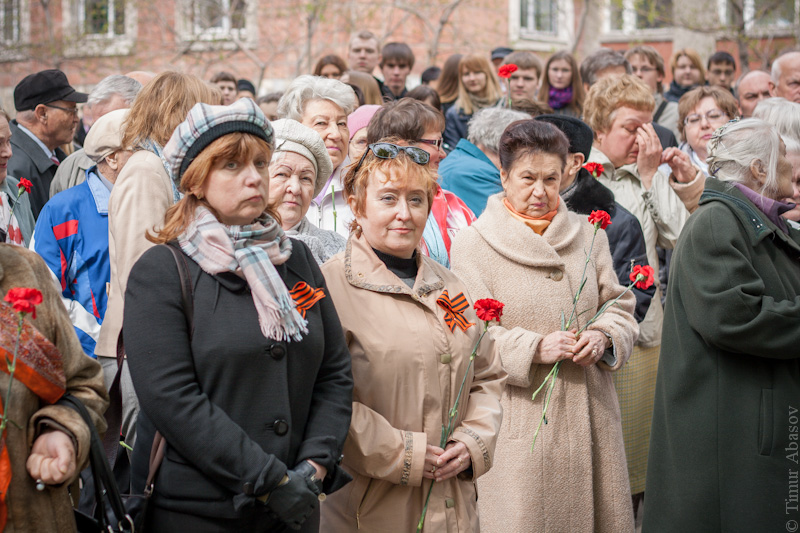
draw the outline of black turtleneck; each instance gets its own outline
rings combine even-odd
[[[406,259],[387,254],[373,248],[374,253],[385,265],[388,269],[402,280],[408,287],[413,287],[417,274],[418,270],[416,258],[417,252],[415,249],[411,258]]]

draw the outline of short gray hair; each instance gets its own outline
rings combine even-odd
[[[762,164],[766,172],[766,181],[758,193],[773,199],[778,191],[778,179],[777,170],[781,138],[776,128],[761,119],[749,118],[735,122],[730,122],[716,131],[709,143],[709,155],[707,159],[710,175],[722,181],[747,184],[751,181],[752,173],[750,167],[751,163],[756,160]]]
[[[800,103],[796,103],[781,97],[774,97],[760,101],[757,105],[753,113],[752,117],[762,120],[773,125],[784,140],[787,151],[795,153],[800,153]]]
[[[88,97],[87,103],[90,107],[109,100],[115,95],[120,95],[125,101],[128,106],[130,106],[142,87],[141,83],[133,79],[123,75],[110,75],[102,80],[93,88]]]
[[[587,57],[582,61],[579,69],[582,81],[591,87],[597,80],[597,73],[608,68],[622,66],[625,68],[627,74],[632,74],[632,70],[630,64],[622,53],[608,48],[602,48]]]
[[[532,118],[529,114],[504,108],[496,107],[489,107],[481,110],[474,114],[468,125],[468,141],[475,145],[482,145],[486,148],[496,153],[499,151],[499,144],[502,134],[509,124],[521,120],[527,120]]]
[[[355,94],[352,88],[338,80],[309,75],[301,75],[293,81],[279,101],[277,112],[279,118],[286,118],[301,122],[305,106],[309,101],[322,99],[328,100],[337,105],[348,115],[354,110],[356,99]]]

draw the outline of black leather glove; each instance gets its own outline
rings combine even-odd
[[[287,471],[288,481],[272,490],[265,504],[272,513],[292,529],[299,530],[302,524],[314,511],[318,504],[318,496],[320,492],[316,483],[313,479],[316,469],[306,461],[302,461],[295,469]]]

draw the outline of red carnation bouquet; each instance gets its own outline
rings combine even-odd
[[[503,311],[504,304],[494,299],[480,299],[475,302],[474,307],[476,314],[480,320],[484,321],[484,328],[470,355],[469,362],[453,406],[449,411],[448,416],[448,424],[446,428],[443,424],[440,444],[440,448],[444,449],[449,439],[452,435],[455,429],[454,425],[458,412],[458,408],[467,377],[477,353],[478,348],[492,321],[500,322]],[[421,516],[418,523],[417,532],[422,531],[425,518],[434,484],[434,480],[432,480],[425,502]],[[470,322],[465,329],[472,326]]]
[[[594,232],[589,250],[586,255],[584,267],[578,290],[573,299],[573,307],[570,317],[566,320],[563,311],[561,315],[561,331],[568,331],[581,313],[576,312],[579,299],[586,282],[586,272],[597,233],[601,229],[605,230],[612,222],[609,214],[604,210],[591,211],[588,220],[594,227]],[[646,289],[654,283],[654,272],[652,267],[648,265],[632,265],[632,270],[630,276],[631,283],[615,299],[604,303],[591,319],[577,331],[576,335],[578,336],[601,317],[606,310],[617,303],[619,299],[633,288]],[[535,431],[531,448],[533,449],[543,422],[547,424],[547,411],[552,393],[561,364],[563,360],[555,363],[541,384],[532,395],[533,401],[542,389],[547,388],[542,415]],[[597,165],[601,168],[598,172],[602,172],[602,165]]]
[[[6,370],[10,376],[5,398],[2,404],[3,413],[0,419],[0,440],[4,439],[4,433],[10,419],[8,418],[9,405],[16,366],[20,340],[22,333],[24,318],[27,314],[31,314],[34,319],[36,318],[36,307],[42,303],[43,299],[42,293],[38,289],[23,287],[17,287],[9,290],[4,297],[4,301],[11,305],[17,313],[18,317],[17,336],[15,342],[13,354],[10,360],[6,355]]]

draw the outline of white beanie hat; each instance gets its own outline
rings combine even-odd
[[[333,165],[322,138],[316,131],[292,119],[279,119],[271,123],[275,133],[275,147],[273,158],[281,152],[292,152],[306,157],[312,164],[316,170],[314,196],[317,196],[333,172]]]

